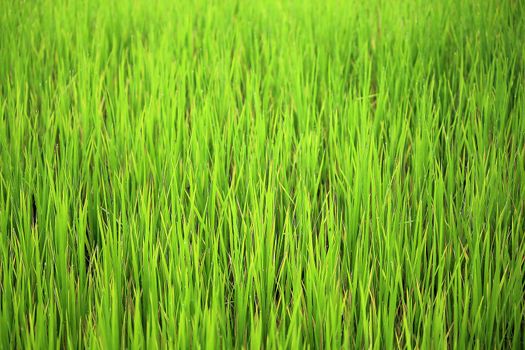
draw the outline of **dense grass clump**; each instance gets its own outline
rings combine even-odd
[[[262,348],[525,348],[525,2],[513,0],[403,0],[399,1],[281,0],[256,1],[80,0],[2,1],[0,7],[0,348]]]

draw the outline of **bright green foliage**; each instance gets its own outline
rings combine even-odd
[[[284,0],[251,1],[89,0],[0,1],[0,348],[242,348],[525,348],[525,2],[517,0],[400,0],[396,1]]]

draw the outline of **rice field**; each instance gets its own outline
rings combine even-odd
[[[169,348],[210,349],[249,348],[372,349],[525,348],[525,2],[516,0],[301,0],[180,0],[0,0],[0,349],[144,349]]]

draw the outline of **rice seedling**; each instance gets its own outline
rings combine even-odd
[[[208,348],[525,348],[525,66],[525,3],[511,0],[374,1],[309,0],[221,1],[115,0],[0,1],[0,348]]]

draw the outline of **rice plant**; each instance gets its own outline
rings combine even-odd
[[[517,0],[322,0],[207,1],[131,0],[0,0],[0,348],[36,349],[89,348],[113,349],[202,348],[364,349],[525,348],[525,2]]]

